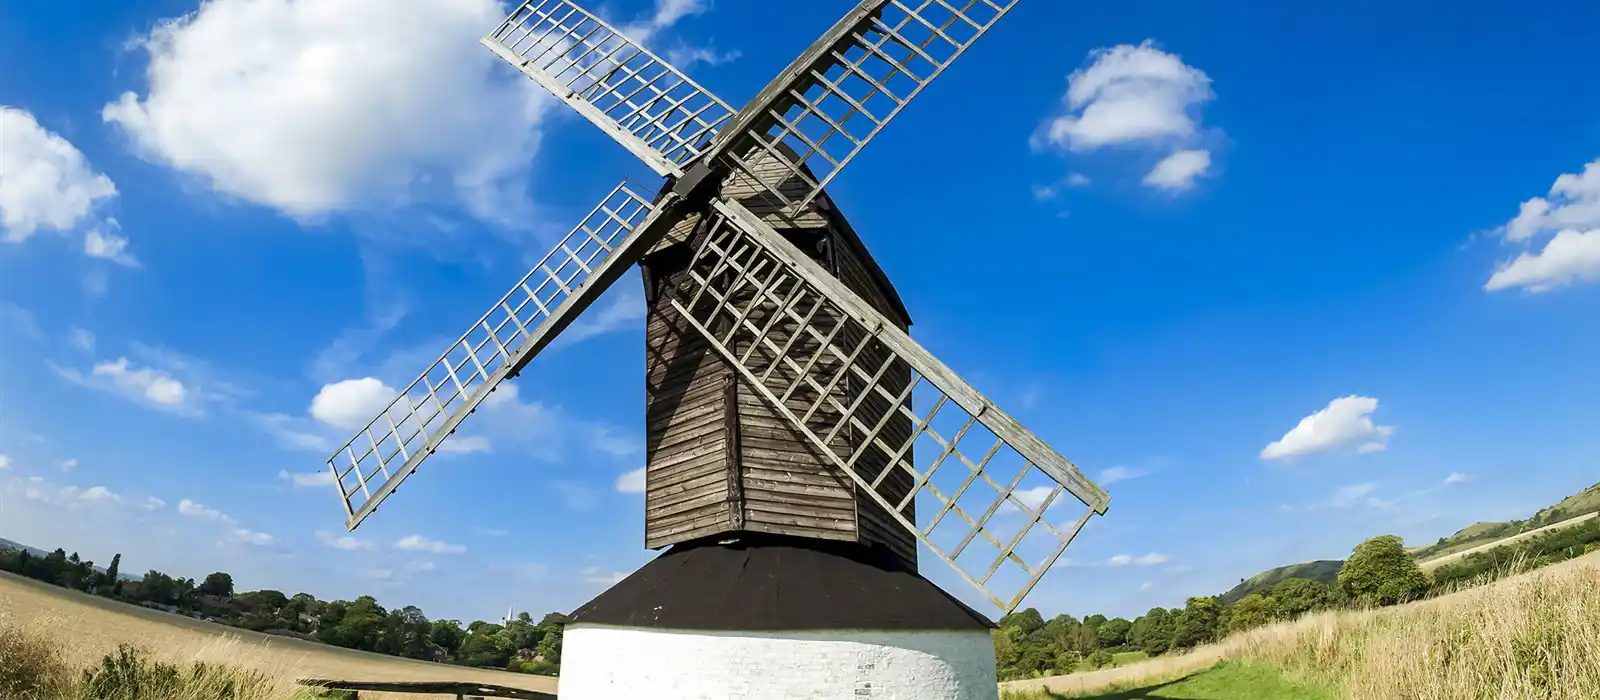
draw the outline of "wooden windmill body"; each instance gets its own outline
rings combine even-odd
[[[886,510],[820,456],[815,448],[757,395],[667,303],[672,288],[685,285],[685,270],[702,217],[689,216],[641,261],[647,309],[646,352],[646,546],[651,549],[730,532],[764,533],[863,543],[884,547],[913,569],[916,565],[916,538],[889,519]],[[895,289],[843,215],[823,193],[797,217],[766,217],[776,230],[905,332],[912,322]],[[819,350],[814,339],[800,337],[780,319],[772,333],[795,356],[810,358]],[[896,500],[911,492],[912,478],[901,470],[886,474],[884,494]],[[736,181],[723,188],[723,197],[745,201],[758,213],[757,189]],[[848,455],[860,447],[859,431],[843,430],[831,441],[836,453]],[[858,380],[846,376],[832,390],[847,406],[862,395]],[[790,397],[793,408],[801,413],[817,403],[817,392],[803,386]],[[912,431],[910,418],[889,415],[885,434],[902,439]],[[882,401],[861,411],[869,424],[885,419],[890,407]],[[793,371],[779,366],[769,382],[780,390],[791,382]],[[839,412],[824,403],[814,415],[818,424],[831,425]],[[838,371],[836,358],[822,356],[812,367],[829,376]],[[873,479],[890,466],[885,458],[867,466]],[[909,367],[891,367],[902,387],[910,380]],[[751,315],[758,325],[771,321],[757,312]],[[867,362],[883,360],[867,350]],[[750,349],[735,343],[736,353]]]
[[[480,42],[635,154],[666,181],[653,200],[619,184],[541,261],[327,462],[352,531],[418,470],[496,388],[519,373],[636,263],[645,287],[645,545],[663,553],[573,612],[564,636],[560,688],[563,699],[881,697],[926,700],[991,700],[997,694],[991,620],[919,574],[919,559],[940,559],[1004,614],[1016,608],[1092,516],[1106,513],[1109,496],[1071,463],[912,339],[906,305],[824,188],[905,105],[1010,10],[1017,0],[861,0],[738,112],[622,32],[569,0],[526,0]],[[1045,511],[1072,497],[1087,508],[1072,522],[1053,521]]]

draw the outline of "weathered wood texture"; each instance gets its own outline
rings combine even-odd
[[[647,302],[646,356],[646,547],[654,548],[731,529],[735,503],[730,503],[726,386],[730,373],[723,362],[709,350],[700,335],[668,306],[661,287],[679,283],[684,272],[669,261],[646,266]]]
[[[739,379],[666,302],[675,287],[681,283],[700,217],[691,215],[643,261],[647,288],[647,401],[646,544],[650,549],[722,532],[743,530],[882,544],[914,567],[916,560],[916,540],[843,474],[813,451],[812,445]],[[797,217],[779,217],[776,210],[752,199],[744,203],[905,331],[910,321],[895,291],[856,235],[824,194]],[[834,382],[844,364],[829,353],[812,362],[811,373],[839,405],[851,406],[866,387],[851,375]],[[821,344],[788,319],[777,319],[767,335],[801,364],[811,363]],[[817,427],[838,424],[839,410],[807,385],[787,396],[788,407]],[[767,384],[780,394],[793,383],[794,370],[778,362],[771,349],[757,346],[752,356],[775,367]],[[911,476],[895,469],[879,490],[896,501],[912,488]],[[872,426],[892,408],[882,398],[869,395],[856,415]],[[846,458],[864,441],[860,431],[840,430],[829,447]],[[899,416],[890,419],[879,439],[898,444],[910,435],[910,419]],[[722,188],[725,196],[748,200],[758,189],[735,174]],[[909,366],[890,367],[883,384],[903,388],[910,378]],[[840,320],[818,315],[811,323],[825,334]],[[763,328],[773,320],[758,310],[748,320]],[[889,464],[882,459],[868,463],[872,478]],[[741,308],[754,292],[747,287],[734,295]],[[915,522],[913,507],[904,513]]]

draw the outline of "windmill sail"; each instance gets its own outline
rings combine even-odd
[[[521,4],[481,43],[584,116],[664,176],[681,177],[683,165],[698,156],[713,132],[734,114],[728,106],[671,65],[596,16],[568,0],[530,0]]]
[[[717,201],[689,266],[689,281],[671,303],[741,377],[824,457],[1000,608],[1009,613],[1039,581],[1091,515],[1106,512],[1109,496],[1071,463],[987,399],[754,214],[735,202]],[[1045,513],[1065,491],[1088,507],[1075,522],[1058,527],[1045,520]],[[926,526],[904,515],[908,505],[925,492],[939,504]],[[1014,590],[996,590],[993,577],[1008,560],[1020,570],[1024,582]],[[903,495],[887,495],[886,480],[898,470],[909,474],[915,486]],[[934,473],[944,468],[964,478],[948,493],[934,485]],[[1027,548],[1043,555],[1032,563],[1021,557],[1023,540],[1042,534],[1045,546]],[[893,415],[910,419],[911,432],[891,435],[884,430]],[[1048,480],[1043,492],[1022,493],[1024,479],[1041,474]],[[918,444],[933,448],[921,450],[927,464],[915,464],[910,456]],[[926,401],[927,411],[913,410],[913,394]],[[841,433],[854,436],[841,450]],[[981,539],[992,548],[971,547]]]
[[[735,181],[766,191],[766,210],[797,213],[804,209],[838,173],[918,94],[1010,10],[1017,0],[866,0],[844,16],[781,73],[718,134],[711,148]],[[796,159],[779,155],[779,146],[800,156]],[[756,164],[780,164],[786,167],[760,167]]]
[[[516,375],[526,364],[608,288],[632,264],[652,241],[646,240],[647,224],[669,207],[653,208],[650,202],[620,183],[549,253],[363,429],[338,449],[326,462],[339,488],[349,530],[353,529],[402,483],[503,380]]]

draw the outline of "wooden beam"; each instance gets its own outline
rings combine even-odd
[[[476,684],[457,681],[422,682],[366,681],[346,681],[322,679],[298,679],[296,684],[335,690],[366,691],[393,693],[431,694],[504,698],[511,698],[517,700],[556,700],[557,696],[549,693],[489,684]]]

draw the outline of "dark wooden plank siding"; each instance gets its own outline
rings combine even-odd
[[[654,548],[727,530],[733,523],[737,505],[729,502],[726,393],[728,370],[701,338],[667,303],[667,296],[652,289],[647,307],[646,357],[646,547]],[[667,271],[665,275],[646,274],[646,280],[657,279],[656,284],[673,284],[681,279],[682,271]]]

